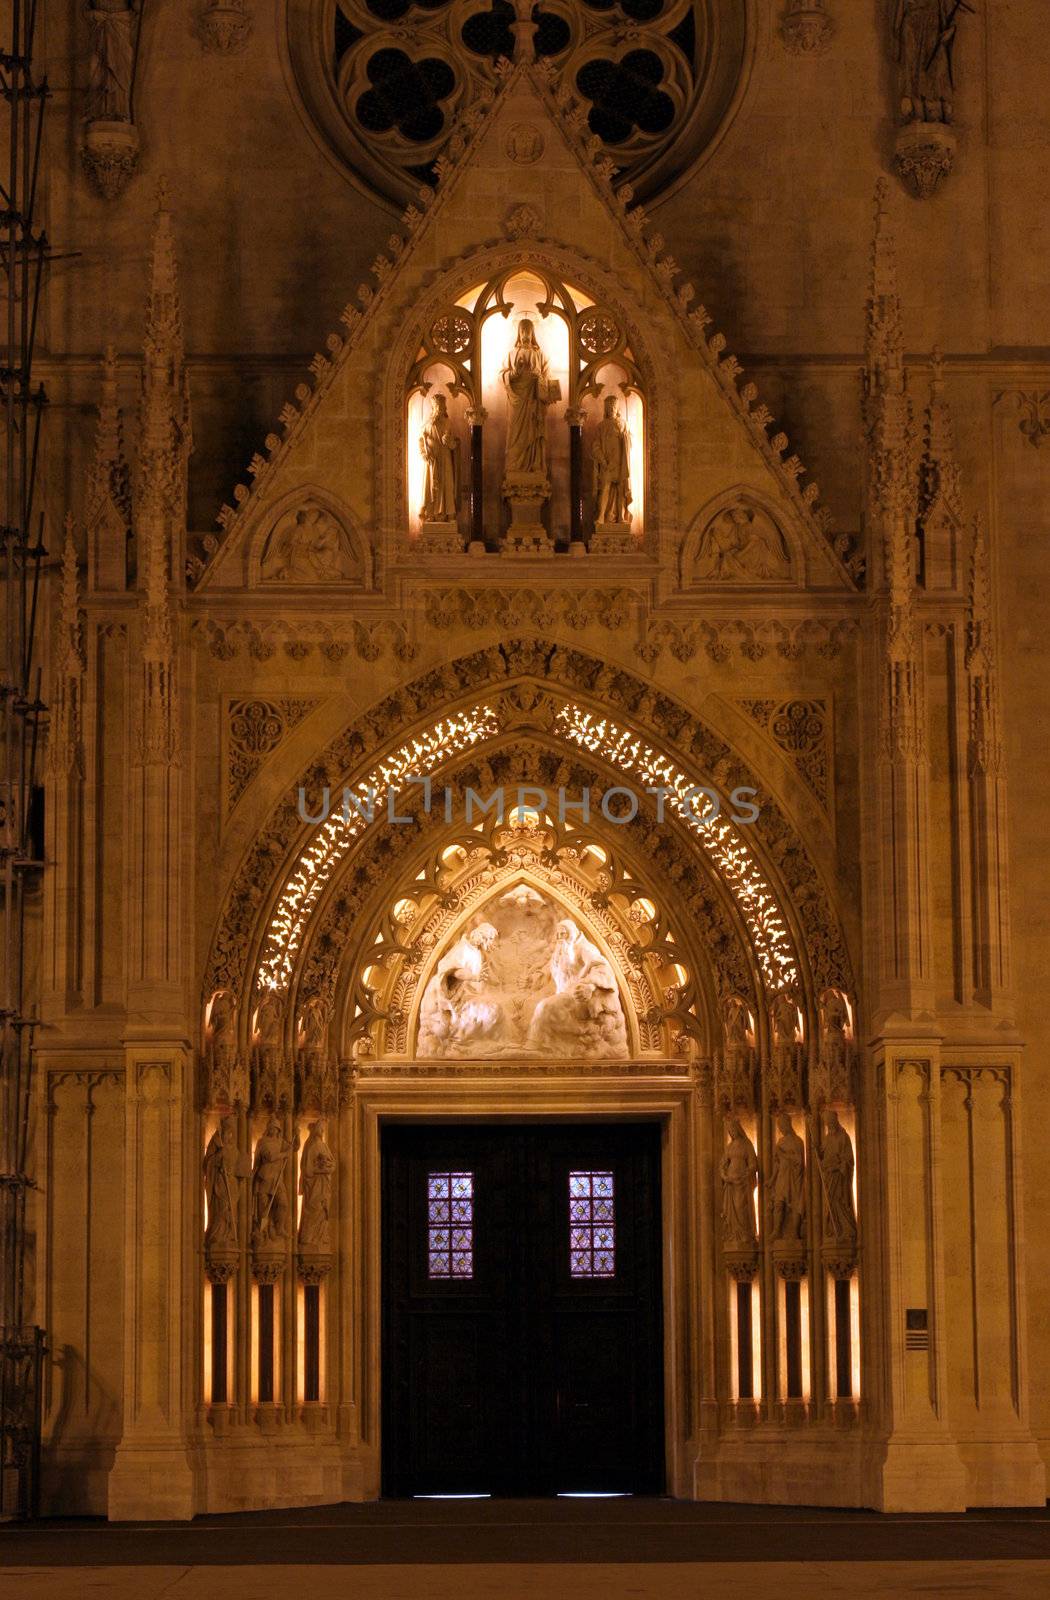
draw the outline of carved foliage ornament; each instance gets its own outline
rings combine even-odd
[[[429,184],[456,148],[457,123],[492,96],[501,73],[516,55],[516,12],[509,0],[349,0],[319,8],[309,0],[286,0],[287,44],[295,81],[307,112],[357,180],[386,201],[402,206],[415,198],[421,181]],[[718,134],[729,115],[747,56],[747,8],[734,0],[553,0],[531,8],[533,41],[526,51],[555,70],[567,93],[579,96],[581,118],[643,199],[681,181]],[[513,123],[504,141],[504,154],[514,163],[533,164],[542,156],[542,139],[533,124]]]
[[[922,199],[933,196],[943,179],[952,171],[957,143],[951,125],[954,120],[956,84],[956,44],[961,20],[977,8],[967,0],[895,0],[891,14],[891,40],[898,91],[896,152],[895,159],[898,176],[915,197]]]
[[[676,702],[624,670],[613,672],[584,652],[551,647],[546,641],[511,641],[458,659],[396,690],[338,738],[303,775],[303,785],[319,794],[323,784],[336,785],[367,765],[368,754],[390,740],[391,730],[409,725],[462,696],[472,695],[513,673],[527,672],[587,693],[601,672],[609,674],[601,689],[605,705],[622,706],[627,720],[690,751],[690,763],[726,774],[723,786],[754,781],[725,745]],[[209,964],[209,993],[220,986],[244,987],[246,966],[267,891],[304,835],[297,813],[297,784],[276,808],[254,841],[229,891],[218,923]],[[760,809],[753,833],[776,867],[797,910],[815,981],[821,986],[851,988],[850,966],[838,923],[803,844],[773,798],[759,788],[755,799]],[[442,723],[445,761],[486,736],[473,718],[462,724],[463,742],[458,742],[459,717],[446,716]],[[284,986],[294,969],[294,954],[276,959],[270,982]],[[405,752],[414,772],[422,774],[426,744]],[[397,773],[392,754],[383,764],[393,781]],[[315,833],[315,844],[323,846],[324,827]],[[322,887],[331,874],[322,861]],[[326,827],[339,830],[342,821],[335,817]]]

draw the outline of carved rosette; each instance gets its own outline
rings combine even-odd
[[[941,122],[909,122],[898,131],[895,143],[895,168],[902,182],[916,199],[932,198],[942,181],[952,172],[957,146],[956,138],[950,126]]]
[[[822,54],[827,51],[834,36],[835,26],[826,9],[826,0],[791,0],[780,22],[780,33],[784,46],[790,53],[801,56]]]
[[[138,129],[128,120],[105,120],[97,119],[86,122],[81,156],[83,167],[97,193],[105,200],[120,198],[138,166],[140,147]]]

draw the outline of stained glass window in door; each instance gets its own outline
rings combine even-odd
[[[469,1171],[445,1171],[428,1173],[428,1277],[443,1278],[471,1279],[473,1273],[474,1173]]]
[[[570,1273],[575,1278],[611,1277],[615,1275],[615,1239],[614,1176],[611,1171],[570,1171],[569,1179]]]

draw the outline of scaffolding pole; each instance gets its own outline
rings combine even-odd
[[[39,0],[9,0],[9,34],[0,59],[0,87],[7,109],[8,160],[0,166],[0,262],[5,300],[6,346],[0,371],[0,425],[3,429],[4,519],[0,532],[0,579],[3,613],[0,659],[0,933],[0,1050],[0,1118],[0,1517],[35,1516],[39,1508],[42,1361],[45,1352],[44,1329],[28,1320],[33,1311],[27,1293],[29,1154],[35,1014],[27,988],[26,935],[27,898],[42,871],[42,807],[38,773],[42,704],[36,650],[41,575],[43,518],[36,511],[41,430],[47,400],[43,385],[33,386],[33,357],[44,274],[49,255],[46,234],[35,225],[47,82],[35,74],[33,57]]]

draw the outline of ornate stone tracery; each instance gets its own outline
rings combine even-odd
[[[300,0],[287,0],[287,44],[294,79],[310,122],[354,179],[389,202],[405,204],[455,150],[458,121],[491,96],[506,63],[521,54],[513,5],[504,0],[430,0],[412,7],[404,0],[340,0],[321,15]],[[529,53],[556,70],[562,82],[579,97],[579,121],[642,194],[649,195],[679,184],[718,138],[732,113],[749,55],[745,8],[719,0],[547,0],[533,12]],[[534,128],[517,126],[508,155],[528,166],[543,153]]]

